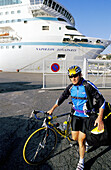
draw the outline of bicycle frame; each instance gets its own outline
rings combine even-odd
[[[72,113],[67,113],[55,116],[48,115],[47,112],[41,111],[34,111],[32,112],[37,120],[41,120],[41,119],[37,117],[37,113],[42,113],[47,115],[48,116],[44,119],[42,127],[46,127],[47,129],[50,128],[54,129],[56,132],[65,138],[69,140],[67,141],[71,141],[70,136],[69,138],[70,133],[69,133],[71,121],[71,118],[69,121],[67,125],[67,128],[64,133],[60,131],[57,127],[55,127],[53,123],[51,123],[52,120],[65,116],[69,115]]]
[[[23,157],[26,163],[30,164],[31,165],[38,165],[42,163],[48,159],[54,150],[56,146],[57,142],[57,133],[66,138],[70,146],[73,146],[72,141],[71,143],[72,140],[70,136],[71,135],[70,130],[71,130],[70,126],[71,122],[71,119],[68,120],[67,126],[66,130],[63,131],[57,127],[51,121],[57,118],[64,116],[70,115],[70,113],[67,113],[55,116],[51,116],[46,113],[47,112],[41,111],[33,111],[30,117],[32,117],[34,113],[34,115],[37,120],[41,120],[42,118],[43,122],[42,127],[34,131],[28,138],[25,143],[23,150]],[[41,117],[41,113],[43,113],[47,115],[40,118],[38,114],[39,112]]]

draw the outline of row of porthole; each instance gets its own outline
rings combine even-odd
[[[10,14],[10,12],[6,11],[4,14],[6,15]],[[15,11],[11,11],[11,15],[12,14],[15,14]],[[17,13],[21,13],[21,10],[18,10]],[[4,12],[0,12],[0,15],[3,15],[3,13]]]
[[[12,23],[17,22],[21,22],[23,20],[20,19],[16,19],[18,20],[12,20],[0,21],[0,24],[6,23],[10,23],[11,22]],[[24,21],[24,23],[27,23],[27,21]]]
[[[6,49],[4,48],[9,49],[11,47],[13,49],[17,48],[15,47],[17,46],[0,46],[0,49]],[[18,47],[20,50],[22,46],[18,46]]]

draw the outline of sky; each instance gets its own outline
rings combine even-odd
[[[78,30],[79,31],[86,36],[91,37],[96,37],[104,39],[111,39],[111,0],[56,0],[61,4],[71,13],[75,20],[75,26]],[[110,46],[101,54],[111,53],[111,44]]]

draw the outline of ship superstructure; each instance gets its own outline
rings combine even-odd
[[[42,72],[43,67],[42,64],[42,60],[45,58],[55,59],[62,60],[69,60],[69,59],[73,61],[79,59],[83,59],[84,57],[89,58],[94,58],[106,48],[111,42],[107,40],[96,38],[87,37],[80,33],[75,27],[75,21],[73,17],[69,11],[63,6],[54,0],[0,0],[0,70],[7,71],[16,71],[17,69],[21,69],[27,67],[29,71],[33,71],[29,66],[34,63],[36,63],[36,71]]]

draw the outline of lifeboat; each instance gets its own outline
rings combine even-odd
[[[3,33],[5,34],[0,34],[0,36],[9,36],[9,33]]]

